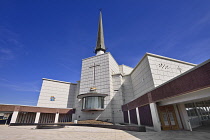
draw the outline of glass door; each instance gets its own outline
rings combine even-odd
[[[161,106],[158,108],[160,117],[161,125],[163,130],[175,130],[179,129],[179,128],[176,116],[173,105],[168,105],[170,106]]]

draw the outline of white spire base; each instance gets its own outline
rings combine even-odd
[[[101,51],[97,51],[96,55],[104,54],[104,51],[100,50]]]

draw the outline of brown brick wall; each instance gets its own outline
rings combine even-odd
[[[148,94],[146,94],[144,95],[139,98],[138,98],[133,101],[129,103],[128,104],[128,108],[129,110],[134,109],[139,106],[141,106],[149,103],[149,101]]]
[[[14,111],[15,110],[15,106],[11,105],[0,105],[0,111]]]

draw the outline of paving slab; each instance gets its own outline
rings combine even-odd
[[[136,132],[119,130],[103,128],[88,127],[78,126],[68,126],[64,128],[54,129],[35,129],[35,126],[10,126],[0,125],[0,140],[210,140],[210,133],[206,132],[191,131],[171,131],[151,132],[153,131],[147,132]]]

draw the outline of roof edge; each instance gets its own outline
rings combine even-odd
[[[62,81],[50,79],[46,78],[42,78],[42,80],[50,81],[62,83],[68,84],[72,84],[77,85],[77,83],[73,83]]]
[[[160,58],[169,60],[181,63],[190,65],[195,66],[197,66],[197,64],[195,64],[183,61],[171,58],[163,56],[150,53],[146,52],[143,57],[142,57],[138,63],[133,69],[130,74],[132,74],[138,66],[139,64],[140,66],[140,64],[146,56],[152,56]]]
[[[190,65],[196,66],[198,64],[195,64],[183,61],[176,59],[171,58],[159,55],[146,52],[146,55],[157,57],[165,59],[170,60],[177,62],[178,62]]]
[[[82,61],[85,60],[95,57],[103,55],[110,53],[111,52],[106,52],[103,54],[97,55],[86,58],[82,59]]]
[[[75,109],[73,108],[59,108],[49,107],[35,106],[29,105],[25,105],[11,104],[4,104],[0,103],[0,105],[5,105],[18,106],[26,107],[30,107],[43,108],[47,108],[60,109]]]

